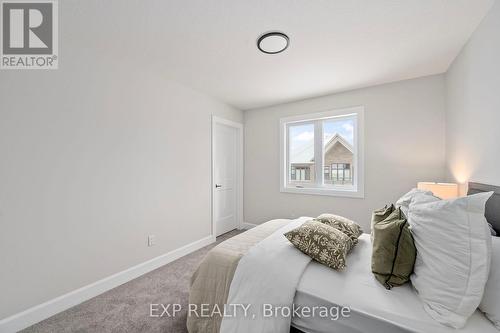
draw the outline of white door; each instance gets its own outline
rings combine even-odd
[[[214,199],[213,203],[215,230],[217,236],[237,228],[238,224],[238,177],[239,133],[240,129],[220,122],[215,121],[214,128],[214,167],[213,180],[214,192],[213,190]]]

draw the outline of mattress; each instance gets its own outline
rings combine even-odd
[[[350,307],[349,317],[340,317],[337,321],[327,316],[310,316],[294,317],[291,325],[307,333],[350,333],[365,332],[376,333],[409,332],[428,333],[453,332],[467,333],[471,332],[494,333],[499,333],[487,318],[477,310],[468,321],[465,327],[458,330],[444,326],[436,322],[425,312],[416,292],[410,284],[387,290],[375,280],[370,270],[371,260],[371,243],[369,234],[363,234],[360,238],[358,244],[348,256],[346,270],[342,272],[335,271],[316,262],[311,262],[305,271],[297,289],[294,301],[294,306],[301,306]]]

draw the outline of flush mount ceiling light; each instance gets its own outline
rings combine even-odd
[[[289,38],[286,34],[279,32],[275,31],[273,32],[269,32],[264,34],[258,38],[257,45],[260,51],[267,54],[277,54],[283,52],[289,45]]]

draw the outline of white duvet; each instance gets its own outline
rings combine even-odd
[[[245,318],[243,309],[239,307],[239,317],[223,317],[220,333],[290,332],[291,316],[279,316],[264,317],[262,311],[265,304],[288,307],[297,306],[347,306],[352,310],[349,317],[334,321],[330,318],[308,317],[295,317],[292,325],[305,331],[318,333],[329,332],[416,332],[420,333],[437,332],[498,332],[483,314],[476,310],[463,329],[454,329],[440,324],[432,319],[424,310],[421,302],[410,284],[388,290],[375,280],[370,270],[371,246],[369,235],[365,234],[360,237],[358,245],[350,252],[347,270],[339,272],[315,262],[294,247],[282,234],[301,225],[310,218],[305,217],[294,220],[251,248],[240,261],[231,284],[228,297],[228,304],[249,306]]]
[[[250,249],[246,255],[240,260],[230,287],[227,303],[229,309],[239,309],[235,314],[230,312],[223,318],[220,330],[221,333],[248,333],[261,332],[284,333],[290,331],[291,316],[282,311],[283,307],[291,309],[297,286],[305,269],[311,260],[309,256],[305,255],[297,249],[287,240],[283,234],[301,225],[312,218],[302,217],[292,221]]]

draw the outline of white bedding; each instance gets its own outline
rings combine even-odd
[[[347,269],[343,272],[338,272],[315,262],[311,262],[306,269],[297,288],[294,304],[304,306],[320,305],[329,306],[335,305],[342,306],[349,306],[351,310],[350,317],[333,321],[328,318],[304,318],[293,317],[292,325],[307,333],[333,333],[337,332],[344,333],[364,332],[377,333],[407,332],[436,333],[444,332],[467,333],[477,332],[486,333],[498,333],[489,320],[477,310],[468,321],[465,327],[461,329],[455,329],[441,325],[435,321],[424,311],[423,306],[410,284],[387,290],[375,280],[370,270],[371,254],[370,236],[364,233],[359,239],[359,243],[347,258]]]
[[[265,317],[263,310],[264,304],[270,304],[274,306],[292,306],[296,289],[302,275],[311,259],[298,250],[285,238],[284,233],[301,225],[311,218],[303,217],[292,221],[252,247],[240,260],[236,269],[230,288],[227,301],[227,305],[234,306],[242,304],[251,306],[248,311],[239,311],[235,317],[223,317],[219,333],[253,333],[257,332],[268,333],[285,333],[289,332],[291,320],[290,316],[275,316]]]

